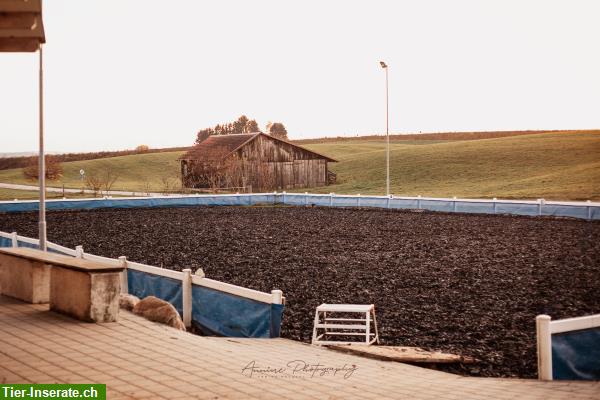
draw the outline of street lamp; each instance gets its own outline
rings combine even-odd
[[[43,122],[43,65],[42,44],[46,42],[42,19],[42,7],[41,0],[10,0],[8,1],[0,1],[0,52],[34,52],[39,50],[39,167],[38,176],[40,189],[39,190],[39,250],[46,250],[45,191],[45,172]]]
[[[380,61],[380,66],[385,70],[385,74],[386,80],[385,78],[386,88],[386,173],[386,193],[388,197],[390,194],[390,155],[389,132],[389,108],[388,85],[388,65],[384,61]]]

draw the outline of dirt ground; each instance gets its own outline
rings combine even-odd
[[[474,356],[482,361],[478,365],[446,367],[450,371],[476,376],[531,377],[536,376],[535,315],[545,313],[557,319],[600,313],[600,223],[569,219],[436,213],[367,209],[341,209],[290,207],[197,207],[54,212],[48,212],[48,240],[70,247],[82,244],[86,252],[112,257],[125,255],[131,260],[174,269],[203,267],[207,277],[263,291],[282,289],[287,300],[282,331],[283,337],[310,342],[315,308],[322,303],[375,303],[382,344],[416,346]],[[0,214],[0,230],[37,238],[37,213]]]

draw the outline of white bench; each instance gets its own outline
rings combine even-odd
[[[323,304],[317,307],[315,317],[313,331],[312,344],[319,345],[338,345],[351,344],[370,345],[379,341],[375,313],[375,308],[373,304],[367,305],[345,304]],[[354,336],[361,340],[355,341],[332,340],[336,337],[352,337]],[[339,317],[338,314],[359,314],[356,318],[352,317]]]

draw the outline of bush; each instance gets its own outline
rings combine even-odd
[[[51,180],[57,180],[63,176],[63,169],[61,163],[54,157],[46,154],[45,159],[45,175],[46,179]],[[39,157],[32,157],[27,166],[23,169],[23,173],[26,178],[33,180],[38,180],[39,176],[39,167],[38,163]]]

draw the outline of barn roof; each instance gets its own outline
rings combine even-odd
[[[210,161],[225,158],[239,149],[262,135],[268,139],[284,143],[302,150],[316,155],[331,162],[338,162],[336,160],[300,146],[284,140],[276,138],[261,132],[256,133],[219,135],[214,135],[210,136],[200,143],[195,146],[180,158],[182,160],[201,160]]]

